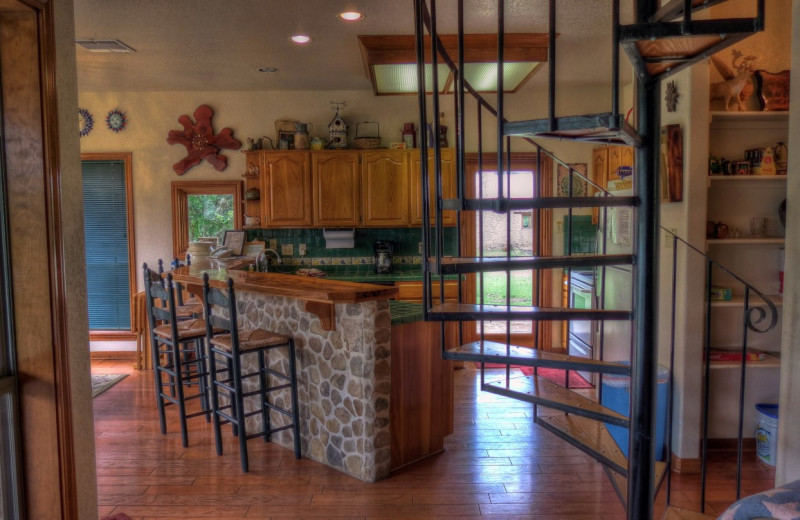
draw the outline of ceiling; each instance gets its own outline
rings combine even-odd
[[[78,83],[79,91],[180,91],[371,90],[357,41],[357,35],[413,34],[413,0],[138,0],[134,1],[102,0],[74,0],[76,39],[102,40],[117,39],[136,50],[134,54],[92,53],[77,47]],[[610,80],[611,1],[606,0],[558,1],[558,84],[608,84]],[[547,0],[506,0],[506,32],[547,32]],[[496,0],[464,0],[466,33],[496,33]],[[456,33],[456,0],[439,0],[437,4],[439,33]],[[336,16],[341,10],[357,9],[365,14],[365,19],[354,23],[341,22]],[[313,37],[312,43],[300,47],[289,40],[290,35],[303,32]],[[537,72],[525,88],[546,86],[546,72]],[[275,73],[258,72],[258,67],[278,67]]]

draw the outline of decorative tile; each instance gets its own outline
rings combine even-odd
[[[334,257],[330,259],[331,261],[331,265],[351,265],[351,258],[349,257]]]
[[[304,266],[308,266],[312,265],[312,258],[307,257],[303,257],[301,258],[294,258],[293,261],[293,265]]]
[[[331,258],[329,257],[317,257],[312,259],[312,265],[315,266],[320,266],[331,265]]]
[[[375,258],[371,257],[359,256],[361,257],[351,257],[351,264],[354,265],[367,265],[372,264],[374,263],[374,259]]]
[[[420,265],[422,261],[422,257],[420,256],[414,256],[412,259],[413,266],[414,265]]]

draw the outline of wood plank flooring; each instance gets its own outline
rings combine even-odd
[[[94,400],[96,447],[100,517],[123,512],[135,520],[250,519],[273,520],[333,518],[359,520],[420,520],[444,518],[495,520],[624,520],[625,513],[602,466],[575,448],[532,423],[532,405],[479,391],[479,372],[470,366],[455,372],[455,432],[446,439],[446,452],[393,473],[390,478],[376,483],[364,483],[307,459],[296,461],[289,450],[256,439],[249,441],[250,474],[241,474],[235,438],[225,429],[224,455],[215,455],[212,427],[201,418],[190,420],[189,447],[182,449],[175,411],[168,408],[169,434],[159,434],[151,371],[134,371],[130,360],[93,360],[92,373],[130,373],[127,378]],[[706,514],[717,515],[735,500],[735,456],[714,453],[706,499]],[[673,475],[671,504],[691,510],[699,511],[699,475]],[[774,469],[760,462],[750,453],[745,464],[743,491],[745,495],[773,488]],[[657,519],[664,510],[664,485],[657,499]]]

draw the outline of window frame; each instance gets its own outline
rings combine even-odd
[[[528,168],[536,172],[542,196],[550,196],[553,191],[553,178],[555,174],[552,159],[545,154],[515,152],[510,154],[512,169],[523,169]],[[533,320],[531,333],[511,333],[511,342],[516,345],[533,347],[548,351],[553,350],[553,327],[549,322]],[[539,210],[538,218],[531,218],[531,226],[537,226],[535,232],[540,235],[541,247],[540,256],[548,256],[552,254],[553,242],[553,211],[549,209]],[[474,256],[477,245],[475,237],[477,225],[475,217],[478,212],[462,212],[461,241],[461,256]],[[534,302],[538,293],[538,302],[552,302],[554,283],[551,276],[543,275],[539,287],[534,278]],[[468,274],[462,284],[465,301],[476,302],[476,274]],[[478,153],[466,153],[465,158],[465,178],[474,180],[478,173]],[[481,333],[474,328],[474,322],[466,322],[461,326],[465,342],[481,340]],[[481,157],[484,170],[495,170],[497,163],[497,156],[493,153],[482,153]],[[505,343],[507,334],[484,333],[483,339]],[[473,182],[467,182],[465,186],[467,198],[478,198]]]
[[[243,181],[226,181],[220,180],[218,181],[175,181],[171,182],[172,202],[172,230],[173,256],[180,258],[185,258],[189,243],[188,196],[193,195],[232,195],[234,199],[234,229],[242,229],[243,199]]]

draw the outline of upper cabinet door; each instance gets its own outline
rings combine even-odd
[[[408,225],[409,221],[408,190],[409,177],[408,166],[408,152],[404,150],[377,150],[362,152],[362,202],[363,226],[376,226],[395,227]]]
[[[353,227],[360,224],[361,205],[359,156],[358,152],[330,151],[318,151],[313,153],[312,166],[314,221],[315,226]]]
[[[310,153],[302,151],[274,152],[261,152],[262,162],[261,169],[263,206],[265,217],[264,227],[299,226],[308,226],[312,225],[311,197],[312,193],[311,182]]]
[[[415,149],[410,153],[411,159],[410,200],[410,225],[422,225],[422,201],[420,151]],[[457,189],[455,175],[455,154],[453,148],[441,149],[442,185],[443,199],[454,199],[457,195]],[[435,222],[435,207],[436,189],[433,160],[433,151],[429,151],[428,169],[430,198],[429,213],[431,225]],[[451,226],[456,224],[456,212],[452,210],[445,210],[442,216],[443,225]]]

